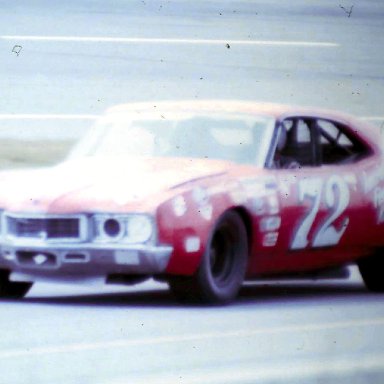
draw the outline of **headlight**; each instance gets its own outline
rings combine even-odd
[[[154,225],[153,220],[150,216],[142,214],[123,215],[117,214],[98,214],[93,216],[93,219],[95,231],[95,241],[104,242],[114,242],[137,243],[144,243],[150,240],[154,234]]]
[[[153,231],[153,224],[151,220],[150,220],[148,216],[140,215],[133,215],[128,220],[128,237],[136,240],[133,242],[145,242],[151,238]]]

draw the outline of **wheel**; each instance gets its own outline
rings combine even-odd
[[[233,211],[228,211],[222,215],[211,232],[201,263],[196,274],[190,277],[172,277],[169,281],[169,287],[179,301],[196,301],[204,303],[217,304],[227,303],[235,298],[242,284],[246,270],[248,255],[248,248],[247,235],[244,223],[238,214]]]
[[[5,270],[0,270],[0,298],[11,298],[15,299],[24,297],[30,289],[34,283],[22,282],[11,282],[9,279],[9,271]]]
[[[357,263],[362,277],[365,284],[368,289],[374,292],[384,292],[384,255],[378,251],[371,256],[364,258],[360,259]]]

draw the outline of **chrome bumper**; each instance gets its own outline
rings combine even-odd
[[[23,242],[4,243],[0,245],[0,268],[5,268],[14,273],[25,273],[31,276],[51,277],[70,276],[84,277],[103,276],[116,273],[125,274],[156,274],[164,272],[169,262],[173,247],[165,245],[156,246],[135,244],[131,245],[82,243],[77,244],[40,242],[27,244]]]

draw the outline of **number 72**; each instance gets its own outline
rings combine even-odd
[[[296,250],[306,248],[310,242],[308,236],[310,231],[313,226],[320,207],[322,197],[324,192],[325,202],[326,206],[329,212],[326,218],[320,225],[315,233],[310,245],[313,247],[319,247],[330,246],[338,244],[347,227],[349,222],[349,218],[345,217],[339,229],[335,228],[334,221],[340,217],[347,207],[350,201],[350,195],[348,186],[344,179],[338,175],[334,175],[325,181],[320,178],[312,178],[299,180],[299,202],[304,204],[304,201],[310,199],[311,205],[306,215],[298,227],[291,244],[291,249]]]

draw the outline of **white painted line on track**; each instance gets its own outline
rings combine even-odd
[[[135,347],[140,346],[150,346],[164,344],[171,344],[187,342],[194,342],[230,338],[245,338],[260,335],[291,333],[298,332],[297,333],[335,330],[339,329],[372,326],[384,326],[384,318],[378,318],[369,320],[355,320],[339,322],[315,324],[299,325],[288,326],[268,328],[262,328],[251,330],[239,330],[223,332],[215,332],[184,335],[166,336],[150,338],[126,339],[121,339],[103,342],[80,343],[23,349],[9,349],[0,351],[0,360],[4,359],[24,357],[32,357],[55,354],[80,352],[87,351],[107,349]]]
[[[26,35],[0,35],[0,40],[21,41],[34,41],[57,42],[74,42],[97,43],[121,43],[144,44],[183,44],[206,45],[223,45],[228,44],[233,45],[278,46],[292,46],[315,47],[335,48],[341,46],[337,43],[329,42],[301,41],[267,40],[239,40],[207,39],[172,38],[151,38],[129,37],[114,37],[92,36],[85,36],[81,37],[77,36],[48,36]]]
[[[256,365],[243,367],[241,366],[234,370],[233,367],[227,368],[220,365],[220,369],[209,370],[199,370],[191,368],[187,371],[177,371],[172,374],[161,375],[161,373],[156,373],[156,375],[144,375],[142,378],[133,380],[135,384],[166,384],[179,382],[185,384],[198,384],[202,383],[207,384],[254,384],[270,382],[277,383],[285,383],[289,381],[305,380],[306,383],[319,383],[318,378],[326,376],[327,382],[331,382],[336,377],[361,375],[375,371],[383,373],[384,361],[384,354],[360,355],[357,360],[350,357],[333,356],[326,358],[307,359],[288,363],[289,362],[280,363]],[[121,378],[109,379],[98,383],[100,384],[123,384],[127,383],[127,377]]]
[[[0,114],[0,120],[80,120],[78,119],[92,120],[97,118],[101,115],[83,114]]]
[[[93,120],[98,118],[103,115],[93,114],[23,114],[15,114],[9,113],[7,114],[0,114],[0,120],[56,120],[54,119],[61,120],[78,120],[82,119],[87,120]],[[384,121],[384,116],[361,116],[360,119],[368,121]]]

